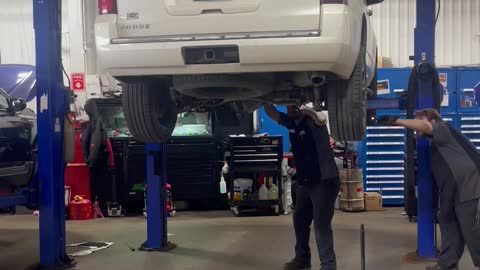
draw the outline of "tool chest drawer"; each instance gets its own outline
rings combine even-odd
[[[478,149],[476,150],[480,150],[480,114],[474,114],[476,115],[471,114],[473,115],[459,115],[460,130],[472,143]]]
[[[404,203],[404,191],[405,171],[404,167],[405,151],[405,129],[402,127],[378,126],[371,126],[367,128],[366,138],[364,141],[365,146],[363,171],[364,177],[365,191],[370,192],[378,192],[382,194],[383,201],[384,205],[399,205]]]
[[[269,137],[228,137],[226,143],[228,151],[228,155],[230,155],[230,164],[238,170],[249,170],[260,167],[266,170],[275,170],[279,169],[280,164],[283,154],[283,142],[281,136],[271,136]]]

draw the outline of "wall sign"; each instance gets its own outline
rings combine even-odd
[[[71,73],[71,78],[72,90],[77,91],[81,91],[85,90],[85,75],[82,73],[73,73],[72,75]]]

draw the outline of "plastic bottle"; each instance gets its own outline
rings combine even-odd
[[[268,195],[268,199],[271,200],[278,200],[279,196],[278,195],[278,187],[274,184],[272,184],[271,188],[269,190]]]
[[[224,164],[222,168],[221,173],[223,175],[225,175],[229,173],[229,166],[227,162],[225,161],[224,160]]]
[[[259,190],[258,195],[259,200],[268,200],[269,198],[269,191],[265,184],[263,184]]]
[[[223,175],[221,175],[220,188],[220,192],[221,194],[225,194],[227,193],[227,189],[225,180]]]
[[[250,200],[250,191],[248,190],[244,190],[242,198],[244,200]]]

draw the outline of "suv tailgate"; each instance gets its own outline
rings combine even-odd
[[[277,33],[289,33],[294,35],[314,31],[318,33],[320,29],[320,0],[314,0],[135,0],[117,0],[118,8],[118,29],[120,38],[159,36],[184,36],[216,34],[245,33],[269,33],[272,37]]]

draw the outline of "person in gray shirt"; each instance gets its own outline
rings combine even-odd
[[[395,116],[383,116],[376,121],[380,124],[400,126],[417,131],[418,136],[426,136],[430,142],[430,159],[432,173],[439,191],[440,205],[439,221],[442,238],[441,249],[437,265],[427,267],[426,270],[443,270],[458,269],[458,263],[462,256],[466,244],[470,252],[474,264],[477,269],[480,265],[480,156],[475,146],[463,135],[443,120],[437,110],[431,109],[416,112],[416,119],[402,120]]]

